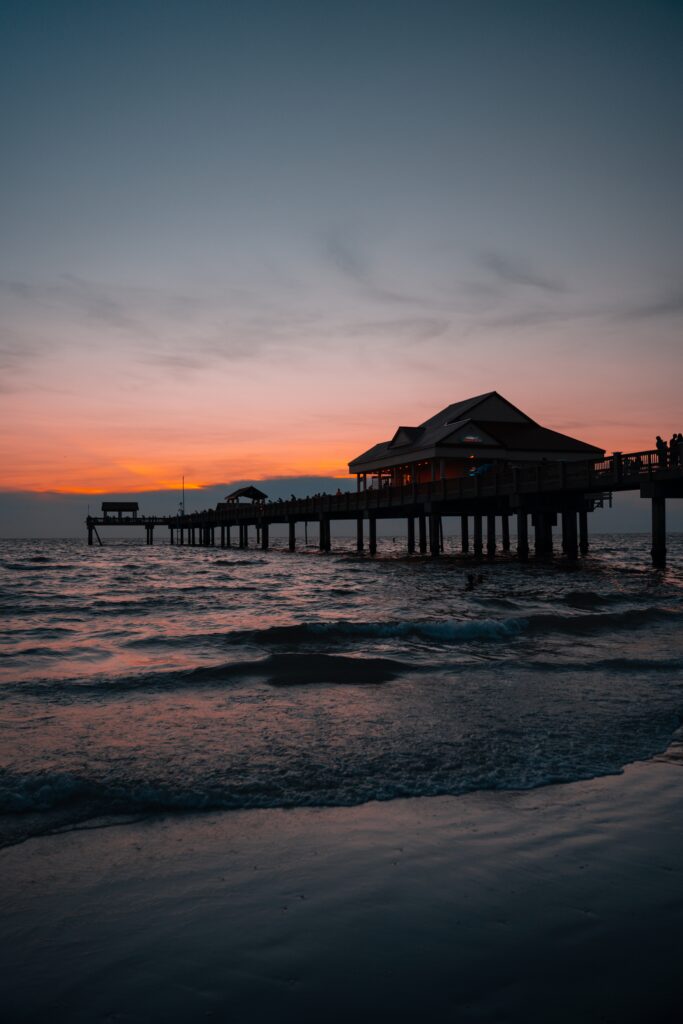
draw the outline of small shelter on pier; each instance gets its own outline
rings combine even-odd
[[[349,472],[356,475],[359,489],[368,487],[368,475],[372,486],[397,486],[481,474],[495,464],[506,463],[514,466],[545,461],[584,461],[604,458],[604,449],[541,426],[498,393],[493,391],[448,406],[418,426],[399,426],[390,440],[379,443],[349,463]]]
[[[253,502],[262,502],[267,500],[267,495],[256,487],[252,486],[248,486],[237,489],[226,497],[225,503],[239,503],[240,499],[244,498]]]
[[[118,520],[121,520],[124,514],[129,517],[136,519],[139,509],[139,505],[137,502],[123,501],[118,502],[114,501],[104,501],[101,506],[103,515],[105,519],[115,514]]]

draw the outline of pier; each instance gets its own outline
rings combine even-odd
[[[100,516],[87,516],[88,544],[99,538],[98,528],[113,526],[144,527],[147,544],[153,544],[157,526],[169,531],[169,543],[194,546],[248,547],[250,529],[256,533],[258,547],[268,550],[272,525],[285,525],[288,529],[288,550],[296,551],[296,524],[318,523],[320,551],[331,550],[331,523],[343,521],[356,522],[356,547],[359,552],[377,553],[377,520],[404,520],[407,525],[407,552],[438,557],[443,553],[443,517],[456,517],[460,523],[460,553],[478,558],[494,558],[499,549],[524,561],[532,555],[543,559],[553,555],[552,528],[560,523],[563,557],[574,561],[589,551],[588,513],[610,501],[612,493],[638,490],[642,499],[650,501],[652,516],[652,561],[655,566],[666,565],[666,499],[683,498],[683,467],[668,465],[657,450],[649,450],[582,462],[546,461],[520,466],[494,465],[485,473],[457,478],[372,487],[354,492],[285,501],[255,501],[249,504],[222,502],[214,510],[169,516],[139,516],[136,509],[125,515],[111,507]],[[510,520],[515,518],[516,548],[511,553]]]

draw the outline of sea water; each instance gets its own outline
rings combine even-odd
[[[312,545],[291,555],[280,540],[271,551],[144,545],[139,540],[109,541],[89,549],[82,540],[0,541],[0,611],[3,621],[0,673],[0,842],[11,843],[35,834],[130,816],[218,809],[338,805],[477,790],[529,788],[611,773],[665,750],[683,715],[683,536],[669,537],[669,565],[664,571],[651,568],[648,536],[595,536],[590,555],[575,565],[562,561],[521,564],[509,558],[476,564],[453,556],[434,560],[404,554],[404,540],[379,539],[379,557],[358,556],[349,539],[335,539],[332,554],[319,553]]]

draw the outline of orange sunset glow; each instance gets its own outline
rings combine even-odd
[[[130,316],[131,324],[112,316],[101,289],[68,282],[59,287],[60,302],[47,315],[32,293],[11,292],[7,308],[16,327],[43,341],[14,358],[5,379],[1,446],[3,490],[97,493],[176,489],[183,474],[188,489],[237,480],[306,476],[346,477],[348,462],[375,443],[391,436],[399,424],[418,424],[437,409],[474,394],[497,389],[542,424],[610,450],[633,451],[651,448],[656,434],[674,430],[679,407],[678,380],[661,369],[678,340],[668,320],[657,324],[661,353],[643,363],[617,358],[617,340],[646,334],[642,320],[623,324],[617,337],[614,326],[598,315],[580,326],[495,324],[485,310],[476,317],[455,309],[436,327],[390,319],[385,300],[373,300],[374,320],[336,322],[322,309],[291,338],[280,323],[270,324],[243,350],[237,342],[256,312],[245,308],[236,324],[229,320],[225,297],[216,293],[194,304],[188,345],[181,344],[166,292],[143,297],[126,289],[112,292],[110,302]],[[220,347],[204,337],[220,309],[227,318]],[[83,292],[93,291],[107,311],[104,319],[85,307]],[[282,295],[282,325],[296,317]],[[442,309],[443,299],[435,296],[435,308]]]

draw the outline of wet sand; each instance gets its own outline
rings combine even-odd
[[[4,953],[0,997],[3,1021],[174,1022],[213,1019],[229,1022],[411,1020],[565,1022],[678,1020],[683,1002],[683,747],[676,742],[662,758],[628,767],[623,775],[523,792],[497,792],[366,804],[352,808],[243,811],[160,818],[33,839],[0,853],[2,877],[0,936]]]

